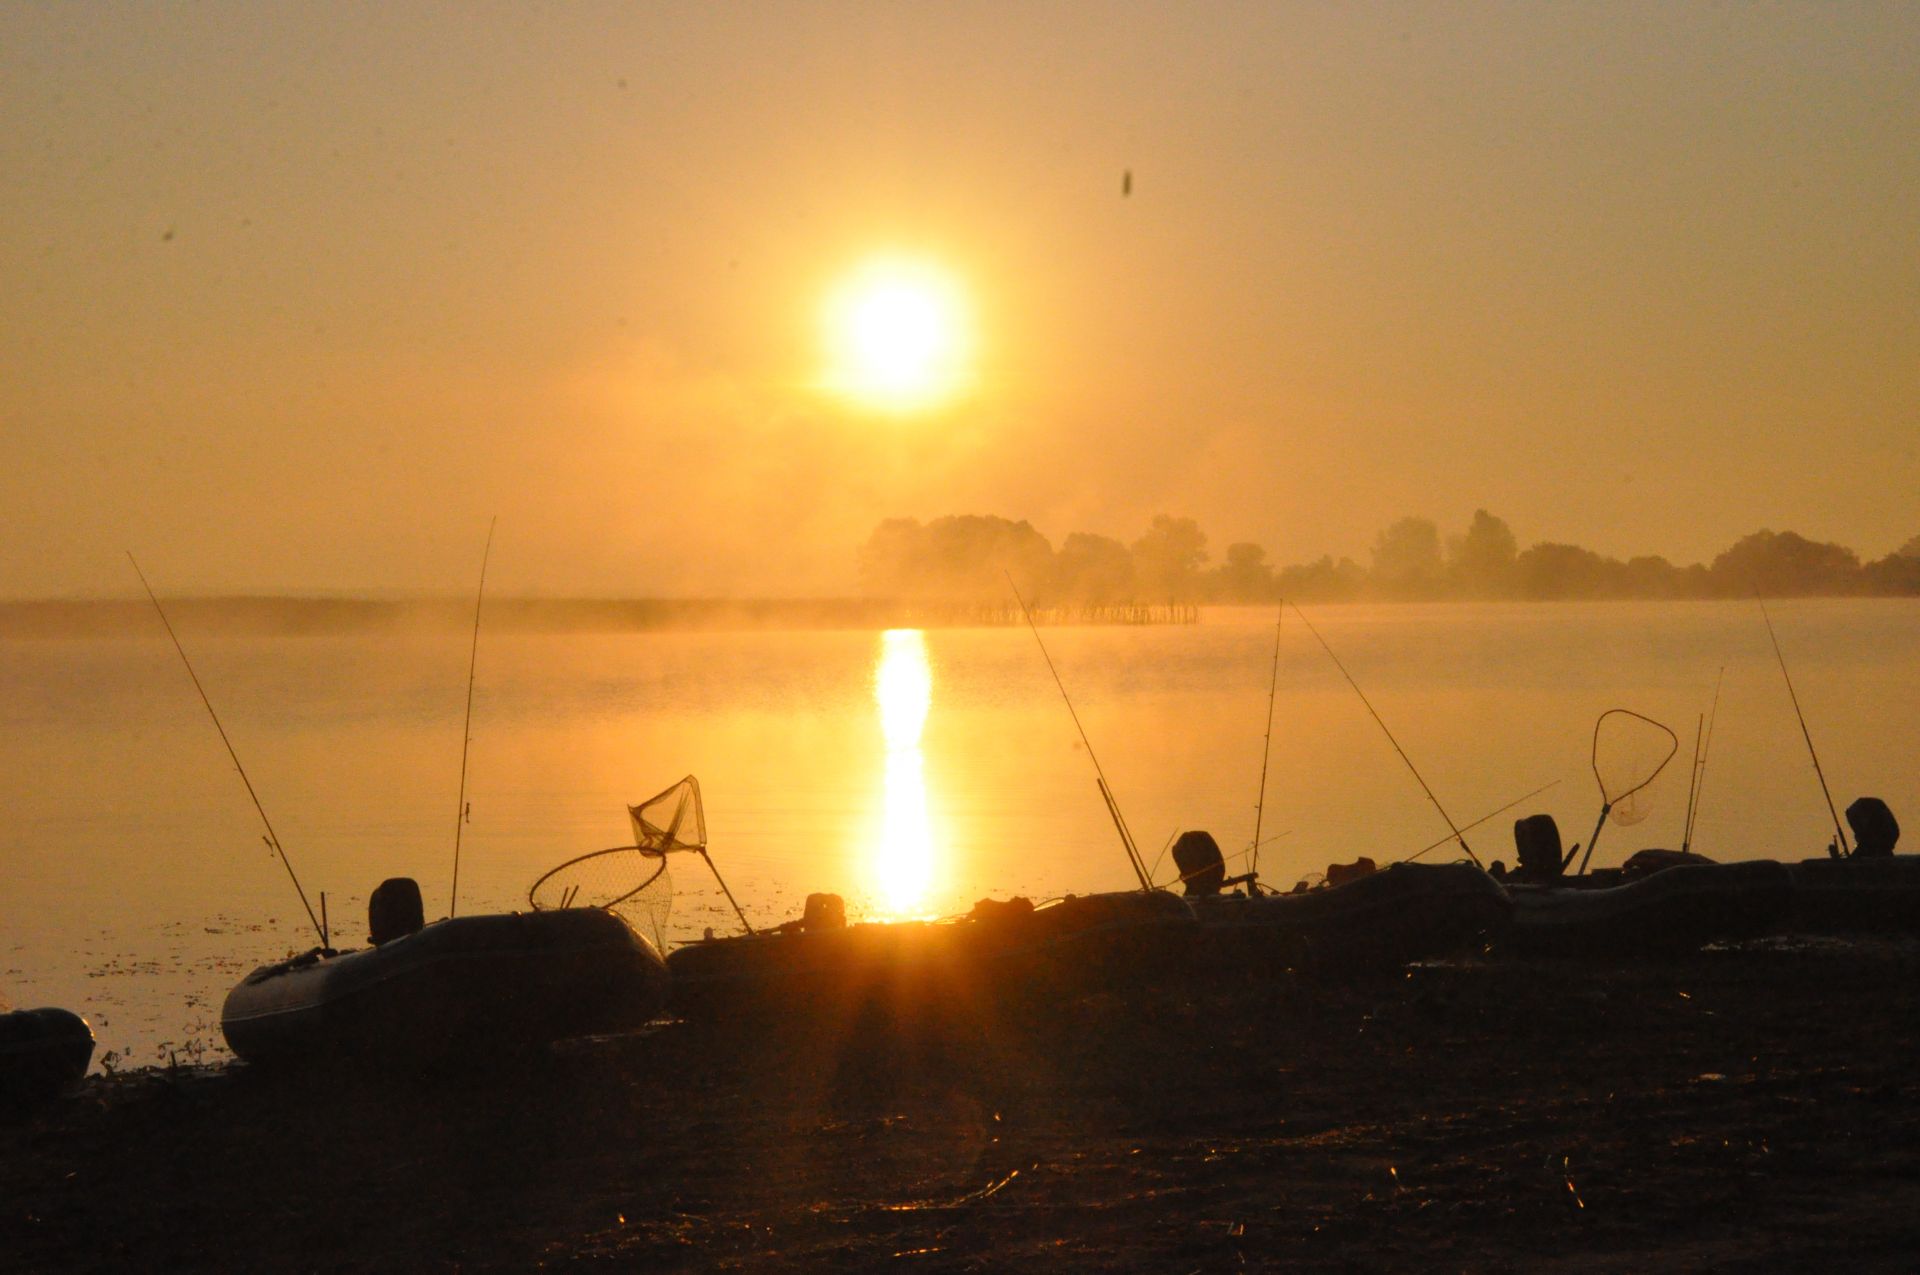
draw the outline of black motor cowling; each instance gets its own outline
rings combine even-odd
[[[846,922],[844,901],[841,896],[831,893],[811,893],[806,898],[803,911],[802,928],[808,932],[846,928]]]
[[[419,931],[425,925],[422,897],[417,882],[409,877],[385,879],[373,892],[369,899],[370,942],[375,946]]]
[[[1514,821],[1514,836],[1518,865],[1513,875],[1515,879],[1533,882],[1546,882],[1558,879],[1562,874],[1565,861],[1560,835],[1552,815],[1540,813]]]
[[[1204,896],[1218,894],[1226,881],[1224,858],[1216,840],[1206,831],[1191,830],[1181,833],[1171,850],[1186,896]]]

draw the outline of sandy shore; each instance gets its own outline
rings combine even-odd
[[[244,1067],[145,1071],[99,1080],[48,1110],[0,1124],[0,1267],[10,1270],[524,1270],[539,1267],[1226,1270],[1246,1267],[1516,1270],[1913,1269],[1920,1260],[1920,954],[1911,943],[1818,943],[1703,954],[1683,961],[1611,966],[1464,962],[1353,983],[1295,980],[1152,990],[894,1026],[794,1021],[771,1028],[662,1026],[639,1038],[571,1044],[542,1065],[473,1078],[422,1077],[396,1083],[263,1075]]]

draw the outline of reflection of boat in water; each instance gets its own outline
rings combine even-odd
[[[668,954],[673,1009],[695,1018],[730,1013],[874,1013],[897,1019],[1024,998],[1126,988],[1163,973],[1195,927],[1194,913],[1181,899],[1163,892],[1134,892],[1071,896],[1037,907],[1022,899],[982,902],[967,916],[946,920],[847,924],[838,895],[812,895],[803,918],[775,929],[695,942]]]
[[[91,1060],[95,1039],[85,1019],[65,1009],[44,1008],[0,1014],[0,1105],[22,1105],[51,1099],[76,1084],[84,1075]]]
[[[596,908],[457,917],[383,932],[376,893],[375,944],[367,949],[338,953],[321,950],[255,970],[229,993],[222,1011],[221,1027],[234,1054],[254,1063],[282,1063],[311,1058],[350,1059],[373,1067],[457,1058],[481,1060],[516,1054],[565,1038],[630,1029],[643,1024],[666,1000],[666,969],[656,950],[618,915]],[[416,886],[410,902],[417,919],[419,904]]]

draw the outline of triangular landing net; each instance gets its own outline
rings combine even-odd
[[[1591,764],[1604,801],[1578,871],[1585,872],[1598,838],[1610,815],[1615,823],[1626,826],[1644,819],[1651,810],[1649,786],[1677,752],[1678,739],[1666,725],[1627,709],[1615,708],[1602,713],[1595,723]]]
[[[529,887],[528,900],[536,911],[575,907],[598,907],[618,913],[664,952],[665,931],[673,896],[668,856],[683,852],[697,853],[714,870],[706,845],[706,828],[698,780],[691,774],[649,800],[628,808],[634,832],[634,844],[579,855],[549,870]],[[715,878],[739,914],[731,893],[714,869]]]

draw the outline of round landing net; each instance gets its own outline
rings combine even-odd
[[[664,932],[671,909],[673,890],[665,854],[632,845],[596,851],[567,861],[544,873],[528,890],[529,903],[536,910],[595,907],[617,913],[659,949],[664,950]]]
[[[529,903],[536,911],[575,907],[598,907],[617,913],[664,952],[665,932],[674,896],[668,858],[672,852],[705,852],[706,834],[698,781],[691,775],[629,811],[636,839],[633,845],[610,848],[571,858],[543,874],[528,890]]]

